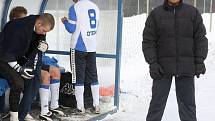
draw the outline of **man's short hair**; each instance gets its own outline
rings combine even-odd
[[[52,15],[48,13],[45,13],[39,16],[39,20],[41,21],[43,26],[48,25],[49,25],[51,30],[53,29],[55,25],[55,21],[53,16]]]
[[[25,8],[22,6],[17,6],[13,8],[12,9],[9,15],[9,19],[12,20],[18,18],[20,18],[22,14],[23,14],[27,15],[27,11],[26,8]]]

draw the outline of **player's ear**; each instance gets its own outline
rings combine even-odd
[[[35,23],[35,26],[41,26],[42,22],[41,24],[41,20],[37,19]]]

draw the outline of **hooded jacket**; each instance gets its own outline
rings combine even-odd
[[[168,4],[167,0],[165,0],[163,5],[159,6],[152,11],[148,17],[146,21],[145,26],[143,33],[143,38],[142,47],[145,59],[149,64],[158,63],[163,69],[165,74],[178,75],[195,75],[195,65],[203,63],[206,58],[208,51],[208,41],[206,37],[206,31],[201,15],[195,7],[186,4],[181,0],[179,4],[173,7]]]

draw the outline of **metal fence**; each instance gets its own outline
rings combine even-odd
[[[127,17],[143,13],[148,13],[154,8],[159,5],[163,4],[164,0],[123,0],[123,4],[124,6],[123,10],[124,12],[124,16]],[[197,7],[201,13],[208,13],[215,12],[215,1],[213,0],[183,0],[184,3],[190,4]]]
[[[156,7],[163,4],[165,0],[123,0],[123,4],[124,6],[123,10],[124,14],[124,17],[129,17],[141,14],[147,14],[147,15]],[[184,3],[189,4],[194,6],[198,9],[200,13],[205,14],[205,13],[207,14],[209,13],[210,20],[210,24],[208,28],[209,33],[211,30],[212,32],[213,22],[213,15],[212,15],[215,11],[215,1],[213,0],[183,0]]]

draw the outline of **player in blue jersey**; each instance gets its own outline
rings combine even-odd
[[[96,58],[96,37],[99,20],[99,9],[96,4],[95,4],[89,0],[72,0],[76,3],[70,7],[69,12],[68,18],[63,16],[62,20],[63,24],[64,24],[67,31],[72,34],[71,44],[71,48],[75,50],[75,60],[76,74],[75,95],[77,102],[77,108],[74,112],[74,113],[79,114],[83,114],[85,113],[83,97],[84,89],[84,81],[90,81],[91,85],[92,94],[93,100],[93,107],[91,110],[92,112],[97,114],[100,113],[99,102],[99,84],[97,75]]]

